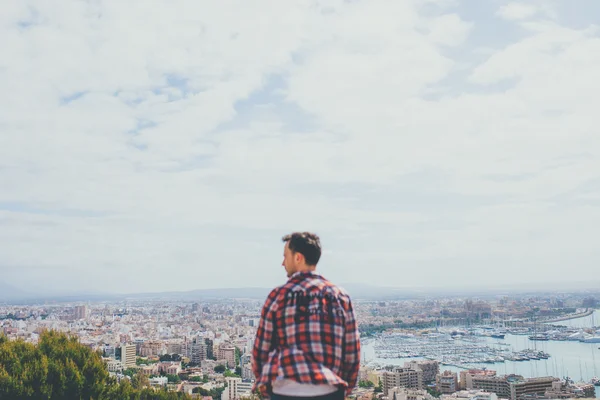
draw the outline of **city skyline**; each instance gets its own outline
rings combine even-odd
[[[474,286],[464,283],[451,286],[378,286],[366,284],[342,282],[340,286],[346,290],[358,301],[394,301],[431,299],[436,300],[448,298],[461,299],[485,299],[490,300],[506,297],[522,298],[552,295],[558,297],[576,294],[593,297],[598,295],[599,281],[592,280],[584,282],[566,282],[552,286],[544,282],[507,285]],[[54,290],[30,291],[12,286],[0,281],[0,304],[5,301],[9,304],[36,304],[40,302],[52,302],[61,303],[141,300],[168,301],[179,300],[183,301],[245,299],[264,300],[273,287],[254,287],[250,286],[197,288],[192,290],[160,291],[155,292],[143,290],[124,292],[105,290]]]
[[[317,271],[333,281],[395,287],[493,286],[526,283],[557,286],[595,280],[600,257],[594,237],[600,236],[600,174],[597,97],[600,87],[600,2],[581,0],[575,9],[568,0],[470,2],[457,0],[397,1],[324,1],[217,3],[156,1],[144,9],[125,2],[14,1],[4,6],[0,22],[0,234],[0,282],[27,291],[114,293],[181,291],[217,287],[271,287],[284,282],[281,236],[297,229],[320,233],[325,253]]]

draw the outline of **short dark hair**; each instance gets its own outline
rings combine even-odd
[[[283,236],[282,241],[288,243],[288,246],[291,251],[299,253],[303,255],[307,265],[312,265],[316,266],[321,256],[321,245],[319,236],[314,233],[308,232],[296,232]]]

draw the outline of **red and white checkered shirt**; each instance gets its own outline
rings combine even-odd
[[[350,298],[347,293],[324,278],[312,272],[297,272],[289,278],[287,283],[271,291],[263,307],[253,350],[253,370],[256,380],[254,386],[263,394],[270,394],[272,389],[271,383],[277,379],[288,379],[305,384],[326,384],[345,387],[348,395],[355,386],[358,375],[360,360],[360,345],[359,334]]]

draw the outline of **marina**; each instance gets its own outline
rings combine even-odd
[[[556,376],[562,378],[568,377],[578,382],[596,383],[600,374],[600,344],[584,341],[573,337],[567,340],[568,336],[581,331],[589,338],[595,330],[591,328],[600,320],[597,312],[580,320],[574,319],[540,327],[540,333],[549,333],[551,337],[566,338],[561,340],[531,340],[530,336],[538,334],[529,329],[509,329],[503,338],[493,337],[488,330],[477,328],[462,331],[448,328],[444,331],[432,332],[425,335],[414,332],[399,332],[381,335],[363,342],[363,357],[368,365],[375,368],[391,365],[402,365],[407,361],[427,359],[437,360],[441,363],[440,370],[450,370],[456,372],[469,368],[489,369],[496,370],[498,374],[516,374],[528,377]],[[596,394],[600,397],[600,386],[596,386]],[[555,331],[561,332],[561,336],[557,336]],[[558,324],[563,325],[557,329]]]
[[[446,333],[431,333],[417,336],[410,334],[394,334],[382,336],[376,340],[373,346],[377,357],[382,359],[397,358],[420,358],[436,360],[445,365],[450,365],[465,369],[474,368],[474,365],[483,363],[487,364],[502,363],[506,361],[523,361],[547,359],[551,356],[542,350],[536,350],[528,348],[514,351],[509,344],[499,341],[492,343],[486,342],[485,337],[473,336],[466,336],[454,337]]]

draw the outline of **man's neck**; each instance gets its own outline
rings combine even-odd
[[[306,274],[313,273],[315,272],[315,268],[310,268],[312,269],[304,269],[298,270],[288,277],[291,279],[291,278],[300,274]]]
[[[316,266],[303,266],[305,267],[300,267],[296,272],[308,273],[315,272],[316,268]]]

